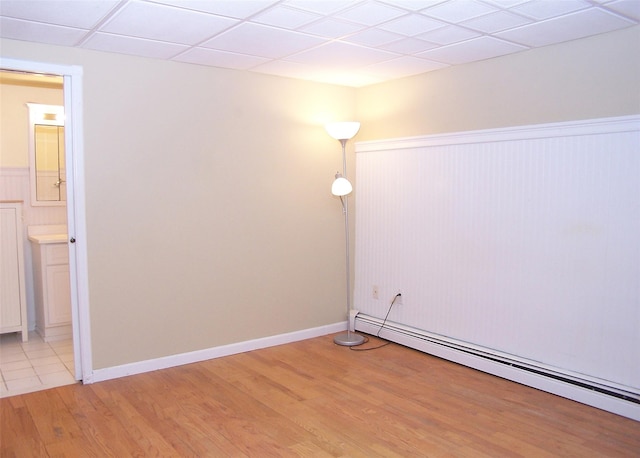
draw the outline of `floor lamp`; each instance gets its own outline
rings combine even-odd
[[[346,287],[347,309],[347,332],[338,335],[334,337],[334,343],[345,346],[354,346],[359,345],[365,342],[365,338],[351,331],[350,321],[351,317],[351,292],[350,269],[350,248],[349,241],[350,237],[349,228],[348,196],[353,190],[351,183],[347,180],[346,163],[346,154],[345,149],[347,141],[355,136],[358,131],[360,126],[360,122],[340,122],[328,124],[325,127],[330,136],[340,141],[342,147],[343,169],[342,174],[336,172],[335,179],[332,185],[331,191],[333,195],[340,197],[343,209],[345,232],[346,266]]]

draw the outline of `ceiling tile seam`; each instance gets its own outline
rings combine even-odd
[[[263,56],[258,56],[269,60],[266,62],[260,63],[247,68],[252,69],[263,65],[266,63],[281,60],[286,62],[290,62],[307,67],[310,65],[288,59],[297,55],[306,53],[320,47],[325,46],[331,43],[337,42],[352,46],[393,54],[394,55],[377,63],[384,63],[402,57],[412,57],[429,62],[433,62],[445,65],[450,65],[449,63],[435,59],[432,57],[428,59],[409,52],[391,51],[377,47],[346,40],[346,38],[350,37],[367,30],[375,30],[377,26],[398,19],[394,18],[387,21],[382,22],[375,26],[368,26],[364,29],[359,31],[343,35],[337,38],[332,38],[320,37],[326,41],[301,50],[275,58]],[[196,48],[204,50],[211,50],[244,56],[255,57],[255,55],[212,47],[206,47],[200,45],[218,36],[251,21],[242,21],[194,45],[191,45],[186,49],[179,52],[170,58],[172,60]],[[440,21],[445,25],[432,31],[439,30],[449,25],[459,27],[479,34],[477,36],[445,45],[441,45],[441,47],[446,47],[454,45],[458,45],[483,37],[491,37],[502,42],[530,49],[530,46],[525,45],[502,38],[493,37],[493,35],[468,27],[462,25]],[[265,27],[303,34],[309,36],[317,37],[316,35],[304,32],[297,29],[285,29],[281,27],[265,24],[259,24],[252,22],[253,23]],[[419,35],[407,36],[388,43],[393,43],[408,38],[414,38],[420,36]],[[513,27],[504,30],[508,30],[518,27]]]
[[[639,20],[606,7],[606,5],[598,5],[593,8],[594,9],[598,9],[625,20],[633,22],[629,25],[635,25],[640,24]],[[640,1],[640,0],[636,0],[636,1]]]
[[[75,46],[83,47],[91,37],[95,35],[95,33],[100,31],[99,29],[110,22],[114,16],[116,16],[126,5],[130,3],[130,0],[122,0],[115,6],[99,20],[94,24],[92,28],[87,30],[87,32],[84,37],[76,42]]]
[[[173,60],[195,49],[208,50],[214,50],[227,53],[253,57],[262,57],[271,61],[273,58],[248,54],[210,47],[202,46],[205,43],[212,40],[217,37],[229,32],[246,24],[254,24],[266,27],[274,28],[287,31],[291,31],[291,29],[287,29],[275,26],[253,22],[251,19],[258,15],[270,10],[284,2],[281,0],[276,3],[257,12],[245,18],[240,19],[229,16],[222,15],[189,8],[178,8],[216,17],[220,17],[237,21],[238,22],[205,38],[194,44],[184,44],[189,47],[168,58]],[[146,3],[159,4],[161,3],[145,0]]]
[[[564,14],[555,16],[541,20],[536,20],[534,23],[521,25],[513,28],[502,30],[492,37],[500,40],[511,42],[520,46],[524,46],[530,49],[530,45],[513,40],[507,40],[499,35],[509,32],[516,31],[520,29],[525,29],[531,27],[535,27],[566,18],[583,14],[586,11],[590,11],[595,9],[603,11],[606,14],[610,14],[631,23],[626,27],[636,25],[640,22],[616,14],[604,8],[596,7],[577,10]],[[542,46],[544,47],[558,43],[558,42],[553,42]],[[573,39],[569,40],[563,40],[559,42],[570,41],[573,41]],[[602,32],[595,34],[599,36]]]
[[[195,49],[210,50],[252,57],[261,57],[266,59],[270,62],[279,60],[297,53],[298,52],[276,58],[261,56],[233,51],[213,47],[201,46],[205,43],[211,40],[245,24],[252,24],[264,27],[286,31],[300,33],[315,38],[319,38],[326,41],[310,47],[300,52],[304,52],[326,44],[332,39],[300,30],[313,24],[320,22],[333,15],[325,17],[320,16],[318,19],[295,28],[287,28],[275,25],[258,22],[253,20],[258,16],[263,14],[280,6],[304,12],[310,12],[318,14],[310,10],[301,9],[286,3],[286,0],[279,0],[279,1],[242,19],[232,17],[189,8],[179,7],[178,8],[218,17],[222,17],[239,21],[239,22],[204,39],[196,43],[181,51],[168,59],[173,60]],[[147,3],[167,5],[149,0],[142,0]],[[349,9],[351,5],[350,5],[337,11]],[[358,24],[347,20],[346,23]],[[257,66],[264,65],[265,62],[255,65]],[[248,68],[251,69],[256,66]]]
[[[276,2],[243,18],[240,18],[219,13],[214,13],[200,9],[188,7],[186,4],[169,4],[158,1],[150,0],[137,0],[146,3],[188,11],[217,17],[239,21],[251,21],[255,17],[264,13],[280,5],[284,5],[286,0],[279,0]]]
[[[86,33],[90,32],[91,29],[84,28],[65,25],[57,24],[49,22],[44,22],[31,19],[27,19],[5,15],[0,15],[0,18],[5,18],[26,24],[35,24],[47,26],[55,28],[85,32]],[[71,46],[76,46],[75,44]]]
[[[213,50],[227,53],[253,57],[260,57],[272,61],[282,59],[283,55],[277,58],[255,54],[248,54],[235,51],[230,51],[226,49],[217,48],[212,46],[203,46],[203,44],[235,29],[240,27],[245,24],[257,25],[262,27],[280,30],[288,32],[298,33],[315,38],[319,38],[317,36],[301,32],[291,29],[287,29],[280,27],[248,21],[242,20],[239,23],[235,24],[204,39],[193,45],[185,45],[190,47],[169,58],[172,60],[196,48],[204,50]],[[316,47],[325,45],[327,41],[307,48],[301,52],[310,50]],[[321,38],[327,40],[327,39],[320,37]]]
[[[583,0],[588,2],[587,6],[571,11],[561,13],[545,18],[540,18],[515,9],[523,6],[523,3],[509,7],[505,11],[509,12],[531,20],[537,23],[579,13],[591,9],[598,9],[603,11],[620,17],[624,19],[630,20],[637,24],[637,20],[610,8],[605,4],[599,3],[595,1],[587,0]]]

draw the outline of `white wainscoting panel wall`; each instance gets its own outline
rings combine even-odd
[[[640,395],[640,116],[626,117],[356,143],[356,218],[354,306],[360,313],[355,328],[372,332],[385,316],[396,293],[402,292],[402,305],[394,304],[385,327],[410,329],[416,335],[433,337],[461,348],[494,357],[629,396],[633,404]]]

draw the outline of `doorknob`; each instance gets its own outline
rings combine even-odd
[[[70,238],[70,243],[75,243],[76,241],[77,240],[73,237]]]

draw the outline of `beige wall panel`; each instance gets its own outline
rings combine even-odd
[[[37,61],[82,65],[84,70],[85,171],[88,239],[89,290],[94,368],[102,368],[331,324],[345,319],[345,289],[343,222],[340,202],[329,193],[334,172],[341,168],[340,144],[326,134],[322,125],[329,120],[351,119],[355,109],[355,90],[236,71],[6,40],[2,41],[3,56]]]
[[[369,140],[575,120],[626,115],[640,113],[640,25],[611,33],[450,68],[360,89],[358,93],[357,106],[358,116],[363,125],[359,140]]]

